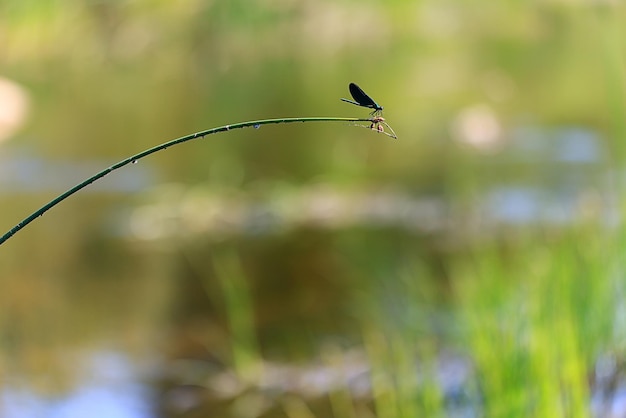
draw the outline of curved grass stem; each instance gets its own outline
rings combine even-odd
[[[367,122],[376,123],[378,119],[372,118],[347,118],[325,117],[306,117],[302,118],[267,119],[243,122],[214,128],[187,135],[164,143],[148,149],[127,158],[101,171],[89,178],[73,187],[46,204],[20,222],[12,228],[0,238],[0,246],[19,231],[50,209],[77,192],[110,173],[129,164],[134,163],[143,158],[160,151],[179,144],[221,132],[250,127],[258,127],[262,125],[287,123],[306,122]],[[392,137],[396,138],[395,134]]]

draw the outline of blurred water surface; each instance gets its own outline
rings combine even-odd
[[[223,133],[173,148],[113,173],[47,213],[0,247],[0,414],[4,417],[89,417],[226,416],[297,416],[306,406],[319,416],[338,416],[338,398],[320,401],[320,396],[352,389],[358,416],[371,416],[373,408],[367,361],[339,361],[357,376],[346,385],[325,383],[312,398],[294,382],[334,381],[337,356],[330,347],[358,351],[373,326],[392,331],[385,317],[414,331],[420,347],[443,347],[434,357],[440,360],[450,416],[478,416],[481,398],[472,389],[472,370],[450,312],[454,310],[453,263],[489,242],[506,247],[523,235],[543,243],[571,227],[587,223],[609,230],[619,225],[623,151],[619,119],[614,117],[616,87],[606,82],[613,65],[597,45],[616,41],[609,32],[624,15],[623,5],[600,2],[397,2],[231,1],[227,2],[79,1],[46,2],[7,0],[0,5],[0,36],[4,39],[0,59],[0,228],[9,229],[41,205],[92,174],[143,149],[203,129],[253,119],[306,116],[366,116],[366,110],[340,103],[349,82],[357,82],[385,108],[385,118],[399,136],[398,142],[367,129],[335,124],[278,125]],[[277,390],[272,372],[289,387]]]

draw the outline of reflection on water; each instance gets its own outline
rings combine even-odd
[[[497,179],[490,180],[491,185],[478,200],[487,223],[492,222],[521,226],[540,224],[546,226],[563,226],[575,224],[588,217],[602,219],[605,224],[615,226],[619,217],[619,213],[614,196],[615,190],[611,189],[608,152],[598,134],[588,129],[579,128],[543,129],[536,127],[524,127],[515,130],[503,152],[503,158],[497,158],[490,162],[498,166],[508,165],[508,170],[517,170],[521,173],[508,180]]]
[[[110,166],[113,162],[99,161],[60,161],[46,160],[36,155],[26,152],[5,147],[0,154],[0,193],[6,194],[18,192],[22,193],[55,192],[60,193]],[[134,193],[144,190],[155,182],[155,173],[145,164],[140,166],[134,165],[108,175],[86,188],[83,192],[100,193]]]
[[[505,151],[514,160],[530,163],[557,164],[562,163],[576,165],[594,165],[607,163],[608,153],[599,135],[592,130],[580,127],[566,127],[550,129],[533,126],[525,126],[517,129],[512,133],[510,141]]]
[[[153,412],[154,394],[150,387],[142,382],[145,372],[137,362],[128,358],[125,354],[113,351],[99,351],[81,356],[77,359],[71,359],[72,367],[80,371],[80,384],[68,393],[55,397],[45,397],[40,393],[29,388],[29,384],[19,385],[4,384],[0,393],[0,416],[5,418],[153,418],[157,415]]]
[[[5,385],[0,393],[0,416],[8,418],[155,418],[163,415],[156,411],[156,404],[175,417],[192,411],[210,413],[220,411],[227,416],[282,416],[279,410],[287,409],[290,401],[299,398],[313,405],[335,394],[348,390],[352,402],[367,404],[371,401],[372,387],[372,369],[367,357],[362,350],[345,351],[340,358],[307,364],[284,364],[265,362],[262,367],[263,372],[257,383],[241,381],[233,370],[216,371],[201,364],[188,364],[184,367],[193,375],[194,384],[182,384],[190,377],[173,367],[162,369],[159,374],[175,373],[179,385],[159,395],[148,381],[155,365],[141,364],[120,352],[103,350],[84,354],[75,365],[83,375],[77,388],[61,396],[46,397],[26,386]],[[447,416],[468,418],[482,416],[482,402],[472,364],[468,358],[448,353],[441,353],[436,361],[435,378],[444,401]],[[597,362],[592,376],[591,397],[591,410],[594,417],[618,417],[626,413],[626,391],[622,390],[626,382],[622,366],[613,356],[601,356]],[[423,371],[418,365],[412,373],[425,385]]]

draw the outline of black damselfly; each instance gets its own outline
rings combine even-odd
[[[354,101],[345,98],[341,98],[342,101],[363,107],[374,109],[372,115],[382,113],[383,107],[378,104],[357,85],[354,83],[349,83],[349,90],[351,94],[354,99]]]

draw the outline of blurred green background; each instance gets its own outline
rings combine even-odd
[[[381,105],[399,140],[344,123],[275,125],[221,133],[172,148],[117,171],[54,208],[0,247],[0,414],[4,417],[222,417],[621,416],[625,344],[622,200],[625,128],[623,4],[609,1],[312,1],[6,0],[0,3],[0,225],[5,232],[45,203],[96,172],[144,149],[199,130],[255,119],[310,116],[367,117],[367,110],[340,102],[355,81]]]

